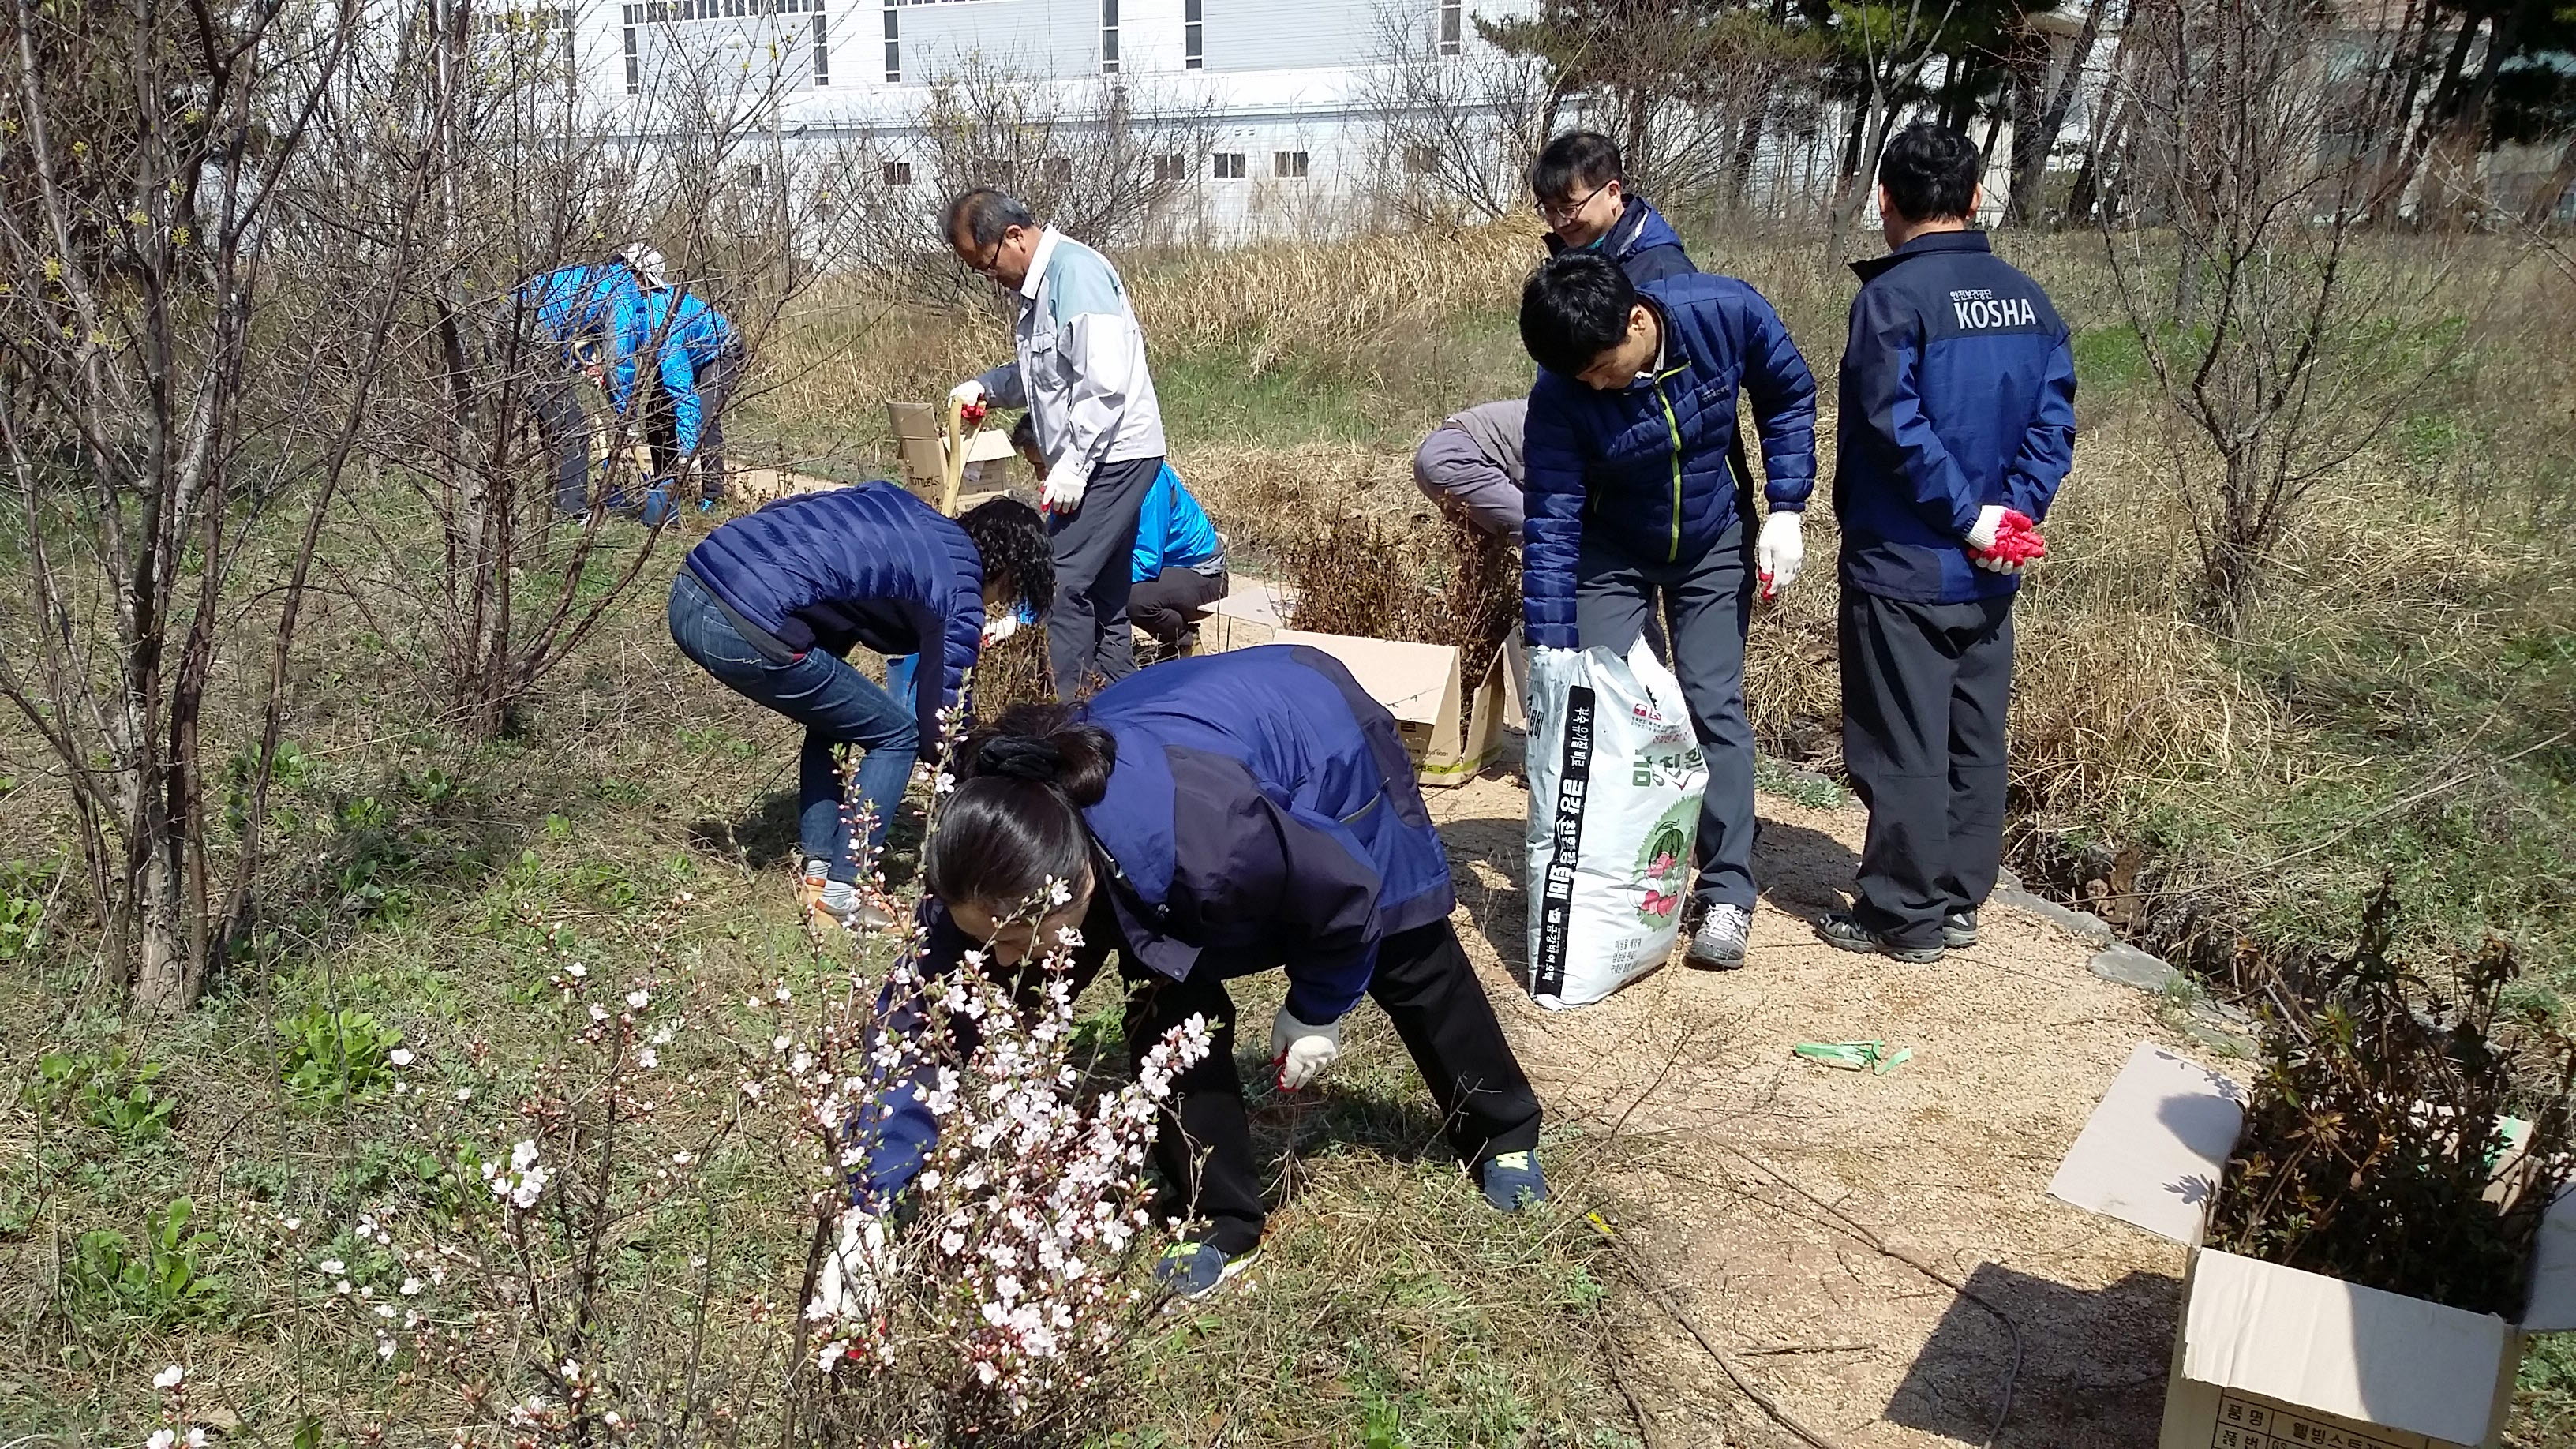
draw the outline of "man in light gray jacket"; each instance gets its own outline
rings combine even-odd
[[[1419,447],[1414,462],[1414,478],[1420,491],[1447,510],[1462,511],[1474,527],[1518,547],[1523,532],[1524,426],[1528,405],[1525,397],[1481,404],[1448,417]]]
[[[1060,700],[1074,700],[1092,677],[1106,685],[1134,671],[1128,603],[1138,513],[1163,464],[1166,443],[1141,333],[1118,272],[1098,252],[1037,223],[1024,202],[997,189],[977,188],[957,196],[946,213],[946,236],[964,264],[1016,292],[1015,358],[951,390],[961,402],[1027,408],[1048,469],[1041,495],[1051,534],[1057,594],[1047,619],[1052,677]]]

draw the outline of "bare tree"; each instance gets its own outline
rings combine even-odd
[[[1417,8],[1380,12],[1379,31],[1384,63],[1363,74],[1359,98],[1371,120],[1377,210],[1397,219],[1443,225],[1499,218],[1528,205],[1527,173],[1561,99],[1542,60],[1482,46],[1467,54],[1445,54],[1431,19]]]
[[[263,261],[282,179],[307,146],[311,118],[335,85],[362,23],[357,4],[310,10],[55,6],[12,0],[0,111],[0,358],[0,426],[23,546],[24,611],[0,611],[0,690],[55,755],[67,784],[103,940],[101,980],[150,1013],[174,1013],[195,1001],[243,910],[260,842],[247,831],[235,846],[232,883],[218,902],[203,736],[209,697],[225,677],[220,652],[243,610],[278,601],[250,791],[266,788],[289,655],[320,534],[383,354],[377,344],[345,349],[286,330],[275,344],[251,345],[285,319]],[[262,580],[264,521],[300,487],[309,490],[304,528],[286,544],[283,580]],[[325,377],[349,403],[338,410],[305,405]]]
[[[403,340],[361,443],[384,488],[350,521],[376,544],[381,567],[351,592],[387,638],[426,632],[435,680],[460,728],[486,738],[506,731],[547,674],[578,650],[658,551],[665,528],[627,522],[646,477],[634,458],[661,337],[645,336],[605,395],[626,405],[594,408],[606,454],[579,498],[557,499],[545,411],[574,380],[561,339],[540,334],[523,281],[567,263],[602,263],[621,242],[647,235],[665,241],[675,281],[725,314],[753,354],[812,269],[810,249],[830,246],[770,120],[801,59],[785,47],[708,46],[694,54],[675,45],[652,66],[630,130],[586,112],[571,81],[567,48],[548,11],[484,10],[473,0],[413,0],[372,27],[320,124],[299,257],[327,275],[350,275],[389,298]],[[383,247],[379,198],[414,177],[428,198],[428,224],[410,250]]]
[[[1938,56],[1942,37],[1958,7],[1958,0],[1941,0],[1936,10],[1930,0],[1907,0],[1903,7],[1861,7],[1849,12],[1845,45],[1859,61],[1863,90],[1854,107],[1852,136],[1860,143],[1855,151],[1846,151],[1844,172],[1827,219],[1827,235],[1821,265],[1829,273],[1843,265],[1852,231],[1872,198],[1877,159],[1903,109],[1920,94],[1924,72]]]
[[[2353,241],[2383,200],[2373,153],[2397,120],[2395,87],[2383,65],[2328,70],[2323,17],[2303,0],[2142,0],[2133,11],[2137,226],[2103,225],[2120,300],[2171,407],[2215,457],[2215,479],[2189,450],[2176,450],[2173,475],[2193,519],[2204,602],[2215,622],[2231,629],[2249,605],[2315,485],[2368,446],[2450,344],[2432,323],[2431,295],[2445,273],[2438,257],[2358,259]]]

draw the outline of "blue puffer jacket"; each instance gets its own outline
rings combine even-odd
[[[792,496],[722,524],[692,550],[682,564],[733,614],[736,624],[758,631],[795,654],[817,646],[838,655],[858,644],[890,656],[938,648],[941,668],[916,670],[916,710],[922,758],[933,759],[941,746],[936,711],[956,701],[965,673],[977,659],[984,619],[980,554],[962,527],[901,487],[886,481]]]
[[[1840,436],[1833,499],[1842,533],[1840,579],[1846,587],[1883,598],[1952,604],[2008,594],[2019,588],[2019,577],[1975,568],[1963,543],[1982,506],[1998,504],[2042,520],[2072,463],[2075,376],[2068,330],[2037,283],[1992,254],[1985,233],[1928,233],[1885,257],[1854,264],[1865,284],[1851,306],[1849,338],[1839,371]]]
[[[1595,251],[1618,263],[1634,285],[1698,272],[1674,230],[1653,207],[1634,195],[1624,199],[1621,218],[1602,236],[1583,249]],[[1563,241],[1551,232],[1545,240],[1551,257],[1568,250]]]
[[[1577,556],[1587,536],[1644,562],[1674,563],[1698,557],[1736,523],[1749,479],[1739,479],[1728,458],[1736,444],[1738,388],[1750,395],[1762,447],[1767,496],[1774,510],[1803,510],[1814,483],[1815,385],[1805,362],[1770,305],[1747,284],[1734,278],[1696,273],[1646,285],[1638,293],[1663,323],[1663,351],[1652,377],[1611,392],[1542,370],[1532,390],[1526,428],[1527,476],[1523,582],[1526,640],[1531,647],[1580,648],[1575,609]]]
[[[512,293],[516,303],[533,311],[539,334],[558,345],[567,366],[576,364],[573,345],[586,336],[600,335],[612,363],[625,362],[644,337],[644,297],[634,272],[622,262],[565,266],[525,281]]]
[[[1172,980],[1208,970],[1229,978],[1284,966],[1290,1014],[1313,1025],[1340,1021],[1367,990],[1382,939],[1446,919],[1455,905],[1447,861],[1392,717],[1330,656],[1303,646],[1266,646],[1167,662],[1129,676],[1089,699],[1083,717],[1113,735],[1116,759],[1103,798],[1083,812],[1100,875],[1092,920],[1104,895],[1130,959]],[[936,1138],[936,1124],[906,1083],[856,1114],[865,1125],[860,1198],[882,1201],[909,1181]],[[971,945],[940,903],[926,900],[925,974],[952,971]],[[896,1030],[919,1030],[919,1012],[895,1006],[890,1019]]]

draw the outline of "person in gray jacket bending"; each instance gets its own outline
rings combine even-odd
[[[1525,477],[1522,441],[1528,401],[1518,398],[1479,404],[1449,417],[1421,443],[1414,460],[1414,480],[1424,495],[1450,512],[1462,513],[1476,529],[1518,547],[1523,531],[1524,508],[1522,491]]]
[[[1052,544],[1056,596],[1047,618],[1051,674],[1060,701],[1077,700],[1092,678],[1104,685],[1135,671],[1129,612],[1130,570],[1140,509],[1163,466],[1166,443],[1144,342],[1121,277],[1101,254],[1035,221],[1025,202],[998,190],[977,187],[956,197],[944,220],[951,247],[966,265],[1012,291],[1017,310],[1014,358],[951,390],[960,403],[1026,407],[1048,468],[1041,495]]]

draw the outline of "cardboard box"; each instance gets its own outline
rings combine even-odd
[[[2051,1196],[2182,1244],[2190,1250],[2159,1449],[2429,1449],[2500,1444],[2526,1333],[2576,1328],[2576,1191],[2561,1196],[2545,1216],[2534,1252],[2530,1300],[2518,1324],[2201,1246],[2208,1210],[2243,1126],[2244,1093],[2233,1081],[2149,1042],[2139,1044],[2049,1184]]]
[[[1393,714],[1420,782],[1427,786],[1462,786],[1490,761],[1495,746],[1483,741],[1481,754],[1469,754],[1466,747],[1460,653],[1456,647],[1282,629],[1266,642],[1313,647],[1341,660],[1364,690]]]
[[[1228,596],[1211,604],[1209,616],[1200,624],[1200,649],[1211,654],[1269,643],[1285,625],[1292,598],[1282,586],[1267,580],[1238,574],[1230,577]]]

